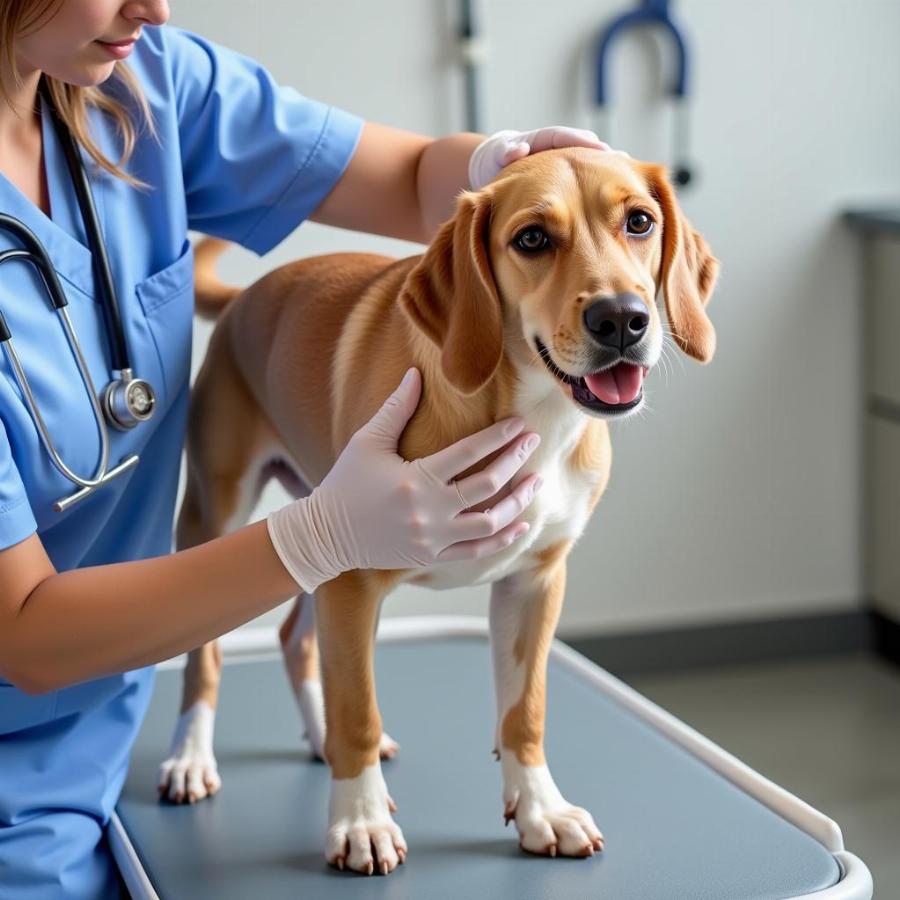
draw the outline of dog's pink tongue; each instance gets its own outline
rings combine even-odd
[[[597,398],[606,403],[614,405],[632,402],[637,396],[641,388],[643,377],[642,367],[622,362],[612,368],[599,373],[586,375],[585,380],[590,390]]]

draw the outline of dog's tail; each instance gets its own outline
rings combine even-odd
[[[195,312],[203,318],[215,319],[229,302],[240,293],[242,289],[224,284],[215,273],[215,265],[218,258],[229,245],[227,241],[216,238],[204,237],[194,248],[194,268]]]

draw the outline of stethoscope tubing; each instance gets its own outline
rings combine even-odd
[[[56,134],[64,153],[88,238],[97,286],[103,297],[103,308],[110,344],[111,366],[114,371],[123,371],[131,369],[125,334],[104,240],[100,232],[98,215],[79,149],[75,139],[60,116],[53,102],[46,79],[42,78],[39,85],[40,93],[50,112],[50,118]]]
[[[67,300],[52,262],[40,240],[23,222],[4,213],[0,213],[0,228],[12,234],[22,246],[0,252],[0,265],[16,260],[30,263],[38,273],[54,310],[61,322],[91,404],[100,440],[99,462],[92,477],[78,475],[65,462],[55,445],[15,347],[11,332],[4,316],[0,310],[0,336],[24,399],[45,450],[59,472],[79,487],[76,492],[55,502],[54,509],[60,513],[102,485],[136,465],[140,458],[134,453],[109,470],[110,439],[107,421],[124,431],[150,416],[155,408],[155,398],[151,386],[133,376],[119,307],[93,198],[77,144],[58,114],[46,83],[42,78],[39,92],[50,110],[55,131],[64,151],[90,246],[97,286],[101,295],[115,381],[107,386],[102,407],[67,308]],[[130,403],[132,389],[143,393],[141,401]]]
[[[81,486],[81,490],[54,502],[54,511],[61,512],[100,486],[133,466],[140,460],[134,453],[112,469],[108,469],[110,441],[108,428],[104,419],[87,365],[76,338],[67,309],[59,309],[58,313],[62,319],[69,343],[75,355],[80,373],[92,404],[101,444],[100,460],[93,478],[88,479],[78,475],[64,462],[53,441],[39,408],[11,338],[4,343],[22,390],[28,408],[37,426],[41,442],[56,468],[71,481]]]
[[[138,462],[138,457],[133,455],[111,470],[107,470],[110,446],[109,431],[101,409],[87,363],[77,338],[67,308],[67,301],[46,252],[34,234],[20,221],[0,212],[0,228],[12,232],[26,248],[14,248],[0,253],[0,265],[17,259],[32,264],[39,274],[56,313],[61,321],[93,409],[101,446],[100,458],[94,477],[88,478],[78,475],[63,460],[53,441],[15,347],[13,339],[2,313],[0,311],[0,333],[28,409],[36,425],[41,442],[56,468],[68,479],[80,486],[83,490],[56,502],[53,507],[60,512],[110,479]]]

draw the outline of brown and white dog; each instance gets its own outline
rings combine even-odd
[[[400,260],[355,253],[314,257],[282,266],[241,292],[218,283],[210,270],[220,247],[206,243],[197,250],[197,292],[200,311],[221,312],[193,392],[188,441],[188,483],[177,529],[179,549],[206,541],[246,522],[268,478],[277,477],[297,497],[322,480],[355,430],[367,422],[412,364],[423,372],[423,396],[398,445],[404,459],[426,456],[506,416],[519,415],[543,440],[515,479],[539,471],[545,486],[521,516],[531,524],[526,535],[493,556],[412,570],[352,570],[320,586],[315,597],[300,595],[280,631],[286,665],[314,751],[331,764],[332,786],[326,856],[331,864],[363,872],[389,872],[405,859],[406,848],[382,774],[380,760],[398,749],[382,730],[373,677],[373,637],[382,600],[399,583],[410,582],[438,589],[491,582],[490,627],[498,706],[495,749],[502,766],[505,817],[515,820],[523,849],[548,855],[591,856],[604,842],[590,814],[562,798],[547,767],[543,751],[546,659],[563,600],[567,557],[607,484],[612,456],[606,419],[622,418],[642,406],[644,374],[659,361],[665,333],[654,299],[662,289],[673,341],[688,355],[704,363],[714,355],[715,333],[705,311],[719,264],[681,213],[662,167],[595,150],[567,149],[537,153],[509,166],[482,191],[461,194],[454,217],[443,225],[424,255]],[[212,746],[212,725],[220,677],[220,654],[212,643],[189,654],[182,708],[171,756],[161,768],[161,790],[177,801],[201,799],[219,788]],[[490,508],[510,486],[476,508]]]

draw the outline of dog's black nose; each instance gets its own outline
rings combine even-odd
[[[622,351],[640,340],[646,332],[649,324],[649,315],[646,305],[638,295],[630,293],[623,293],[611,298],[601,298],[586,308],[583,314],[585,325],[591,335],[599,344]]]

